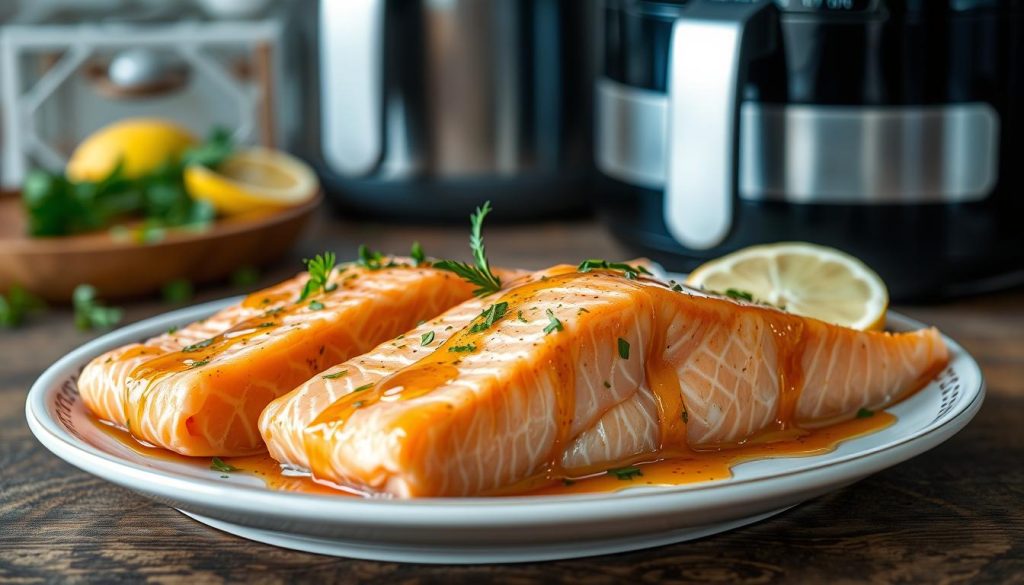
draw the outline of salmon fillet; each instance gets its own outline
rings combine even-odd
[[[432,352],[454,334],[466,327],[491,303],[484,299],[475,298],[464,302],[396,338],[379,345],[367,353],[338,364],[313,377],[291,392],[272,401],[261,414],[259,424],[260,431],[272,457],[288,467],[298,469],[308,469],[309,463],[306,457],[303,440],[305,428],[324,410],[343,395],[361,391],[396,371],[410,365]],[[527,275],[506,284],[508,288],[560,274],[575,272],[575,266],[561,265]]]
[[[725,448],[774,431],[825,424],[855,416],[859,408],[880,408],[922,387],[948,362],[948,352],[935,328],[902,334],[857,331],[755,305],[673,291],[653,280],[629,280],[618,273],[598,271],[558,275],[490,297],[491,304],[508,303],[504,317],[490,325],[479,315],[422,358],[374,359],[362,390],[351,380],[322,398],[338,398],[306,426],[301,444],[309,470],[317,479],[366,493],[384,493],[399,497],[462,496],[496,493],[527,480],[583,475],[697,449]],[[302,456],[274,445],[279,436],[273,427],[268,437],[272,452],[302,462]],[[354,361],[349,363],[349,375],[363,375]]]
[[[383,259],[384,268],[371,269],[352,264],[334,268],[329,279],[337,287],[296,302],[309,277],[307,273],[252,295],[206,319],[136,344],[127,345],[95,358],[82,372],[78,385],[85,405],[99,418],[128,430],[139,440],[189,456],[232,456],[261,452],[265,447],[257,428],[258,415],[269,402],[328,366],[367,351],[375,345],[471,297],[472,287],[451,273],[428,267],[414,267],[409,259]]]

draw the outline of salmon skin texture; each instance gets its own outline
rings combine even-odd
[[[528,482],[555,481],[701,449],[725,448],[780,431],[827,424],[854,417],[860,408],[881,408],[923,387],[948,362],[948,352],[935,328],[899,334],[853,330],[751,304],[675,291],[652,279],[631,280],[614,271],[580,272],[575,271],[528,283],[462,307],[415,331],[435,331],[430,354],[386,355],[386,347],[330,370],[347,374],[311,384],[333,387],[300,417],[306,423],[301,441],[275,445],[281,436],[265,414],[263,430],[275,458],[308,469],[316,479],[356,492],[404,497],[465,496],[505,493]],[[481,313],[440,340],[437,333],[484,306]],[[487,307],[505,303],[504,316],[488,324]]]
[[[313,377],[291,392],[276,399],[267,406],[260,417],[259,428],[271,456],[289,468],[307,470],[309,465],[304,446],[304,430],[322,411],[344,395],[362,391],[398,370],[412,364],[432,352],[449,338],[470,324],[491,302],[484,299],[474,298],[457,305],[435,318],[420,324],[397,339],[393,339],[381,344],[369,352],[336,365]],[[510,287],[561,274],[575,272],[575,266],[560,265],[513,280],[505,277],[506,285]]]
[[[384,259],[384,267],[372,270],[353,264],[335,267],[328,280],[335,287],[328,292],[318,291],[301,302],[297,301],[308,279],[307,272],[250,296],[210,317],[140,343],[124,346],[93,359],[82,372],[78,386],[84,403],[96,417],[130,431],[139,440],[188,456],[231,456],[257,453],[266,449],[257,429],[258,415],[269,402],[328,366],[364,352],[414,325],[472,297],[472,287],[451,273],[428,267],[416,267],[410,259]]]

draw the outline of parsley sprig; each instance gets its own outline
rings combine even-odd
[[[104,306],[96,298],[96,289],[92,286],[87,284],[77,285],[73,292],[72,297],[74,312],[74,319],[76,327],[81,330],[87,330],[95,328],[108,328],[118,323],[123,315],[122,309]]]
[[[23,321],[27,314],[44,309],[45,305],[40,299],[19,285],[12,285],[6,295],[0,294],[0,329],[18,327]]]
[[[588,272],[599,269],[608,270],[618,270],[623,272],[626,277],[631,280],[637,279],[640,274],[651,275],[650,271],[641,265],[632,266],[628,264],[610,262],[600,259],[586,259],[578,267],[578,272]]]
[[[473,293],[477,296],[485,296],[501,290],[501,282],[498,276],[491,271],[487,257],[481,231],[483,221],[491,210],[491,205],[489,200],[471,215],[471,229],[470,244],[473,254],[475,265],[452,260],[440,260],[433,265],[437,268],[453,272],[465,280],[477,286]]]
[[[297,302],[302,302],[312,294],[315,294],[320,288],[325,292],[329,292],[335,289],[337,285],[329,282],[330,275],[336,263],[336,255],[332,252],[325,252],[322,254],[318,254],[312,259],[305,259],[304,262],[306,264],[309,277],[303,289]]]
[[[547,335],[555,331],[559,331],[560,332],[564,330],[563,325],[560,320],[556,318],[552,310],[547,308],[545,312],[549,320],[548,324],[543,330],[546,336]]]
[[[423,266],[426,262],[426,257],[423,248],[419,241],[414,241],[411,247],[410,256],[413,260],[416,266]]]

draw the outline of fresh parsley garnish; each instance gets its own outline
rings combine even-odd
[[[361,244],[358,249],[359,260],[357,260],[357,264],[369,270],[379,270],[385,267],[384,260],[385,258],[383,254],[378,251],[371,250],[367,245]]]
[[[178,331],[179,327],[175,325],[169,328],[166,333],[169,335],[173,335],[174,334]]]
[[[20,325],[28,313],[42,309],[46,306],[39,298],[33,295],[21,286],[13,285],[9,289],[6,295],[0,294],[0,328],[12,328]]]
[[[866,408],[861,408],[857,411],[856,416],[858,418],[868,418],[874,416],[874,411]]]
[[[627,278],[633,280],[637,278],[641,274],[651,274],[647,269],[640,265],[633,266],[623,263],[613,263],[606,260],[598,259],[589,259],[583,261],[578,267],[579,272],[587,272],[598,269],[622,271]]]
[[[204,359],[197,361],[193,361],[193,362],[189,364],[189,368],[195,368],[209,364],[209,359]]]
[[[227,463],[218,457],[213,457],[211,462],[210,469],[223,473],[228,473],[232,472],[239,471],[239,469],[230,464]]]
[[[256,325],[256,328],[267,328],[272,327],[276,325],[276,323],[272,322],[264,322]]]
[[[410,254],[411,257],[414,261],[416,266],[422,266],[425,262],[425,254],[421,245],[419,241],[414,241],[411,247]]]
[[[375,384],[371,382],[360,386],[353,389],[352,392],[359,392],[364,391],[373,387],[374,385]]]
[[[299,297],[298,301],[299,303],[318,291],[329,292],[335,289],[336,285],[328,281],[336,262],[336,255],[332,252],[326,252],[322,254],[318,254],[312,259],[304,259],[306,265],[309,277]]]
[[[630,344],[624,339],[620,337],[617,342],[618,353],[621,359],[629,359],[630,353]]]
[[[324,304],[318,300],[312,300],[309,304],[309,309],[314,311],[318,311],[324,309]]]
[[[638,467],[632,466],[613,469],[608,470],[607,474],[616,476],[620,480],[626,481],[634,479],[634,478],[643,476],[642,472]]]
[[[348,370],[342,370],[330,374],[326,374],[322,376],[325,379],[336,379],[344,376],[348,374]]]
[[[481,313],[482,320],[473,324],[470,329],[470,333],[475,333],[483,331],[491,327],[496,321],[500,319],[506,314],[508,307],[508,302],[499,302],[489,307]]]
[[[466,353],[474,351],[476,348],[475,344],[469,343],[470,344],[453,346],[448,349],[448,351],[458,353]]]
[[[481,232],[483,220],[491,210],[490,200],[471,215],[471,229],[470,244],[475,262],[475,266],[462,262],[451,260],[443,260],[433,263],[436,268],[453,272],[465,280],[477,286],[473,293],[477,296],[485,296],[501,290],[501,281],[490,269]]]
[[[682,285],[677,283],[672,285],[671,290],[675,292],[681,292],[685,289],[683,289]]]
[[[545,312],[549,320],[548,325],[543,330],[546,335],[556,331],[562,332],[564,329],[563,325],[560,320],[555,317],[551,309],[546,309]]]
[[[524,323],[528,323],[528,321],[523,315],[523,311],[519,309],[517,316],[517,320]]]
[[[259,270],[251,266],[242,266],[235,270],[231,276],[231,282],[233,286],[240,288],[249,287],[256,284],[260,277]]]
[[[214,338],[210,338],[187,346],[180,350],[185,353],[189,353],[194,352],[207,347],[214,343]]]
[[[74,312],[74,319],[76,327],[81,330],[86,330],[96,328],[108,328],[119,322],[123,315],[122,309],[104,306],[96,298],[96,289],[92,286],[87,284],[77,285],[72,294]]]
[[[164,301],[171,304],[183,304],[188,302],[193,298],[194,292],[192,283],[185,279],[177,279],[167,283],[162,287],[161,292]]]
[[[435,334],[434,331],[429,331],[421,335],[421,346],[426,346],[433,342],[435,338]]]
[[[752,293],[745,291],[733,288],[729,288],[723,293],[728,297],[735,300],[741,300],[749,302],[754,302],[754,298]]]

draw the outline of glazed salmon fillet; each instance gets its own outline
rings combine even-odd
[[[330,381],[342,385],[320,399],[337,398],[305,427],[300,446],[313,477],[352,491],[401,497],[465,496],[501,493],[525,482],[574,477],[693,450],[724,448],[776,431],[827,424],[855,416],[860,408],[881,408],[921,388],[947,364],[948,352],[935,329],[896,334],[851,330],[761,306],[679,292],[651,279],[629,280],[616,271],[563,273],[490,296],[483,305],[505,305],[502,317],[488,324],[487,309],[417,360],[414,354],[388,360],[375,356],[364,373],[350,360],[347,375]],[[272,452],[286,460],[302,462],[288,447],[276,447],[277,430],[264,424]],[[441,322],[418,329],[439,332]]]
[[[137,439],[188,456],[230,456],[252,454],[266,449],[257,429],[258,415],[269,402],[328,366],[364,352],[383,341],[472,297],[472,287],[451,273],[430,267],[415,267],[410,259],[385,258],[376,270],[353,264],[337,267],[328,276],[328,292],[321,291],[300,302],[296,302],[310,276],[306,273],[250,296],[206,319],[137,344],[122,347],[95,358],[80,375],[79,388],[84,403],[96,417],[130,431]]]
[[[487,300],[476,298],[466,301],[394,339],[381,344],[367,353],[338,364],[313,377],[291,392],[276,399],[267,406],[260,417],[259,428],[271,456],[289,468],[309,469],[304,444],[304,430],[319,414],[342,396],[367,389],[371,385],[431,353],[450,337],[470,324],[490,304]],[[528,282],[576,271],[575,266],[561,265],[531,274],[525,274],[512,282],[508,276],[503,278],[509,288]]]

